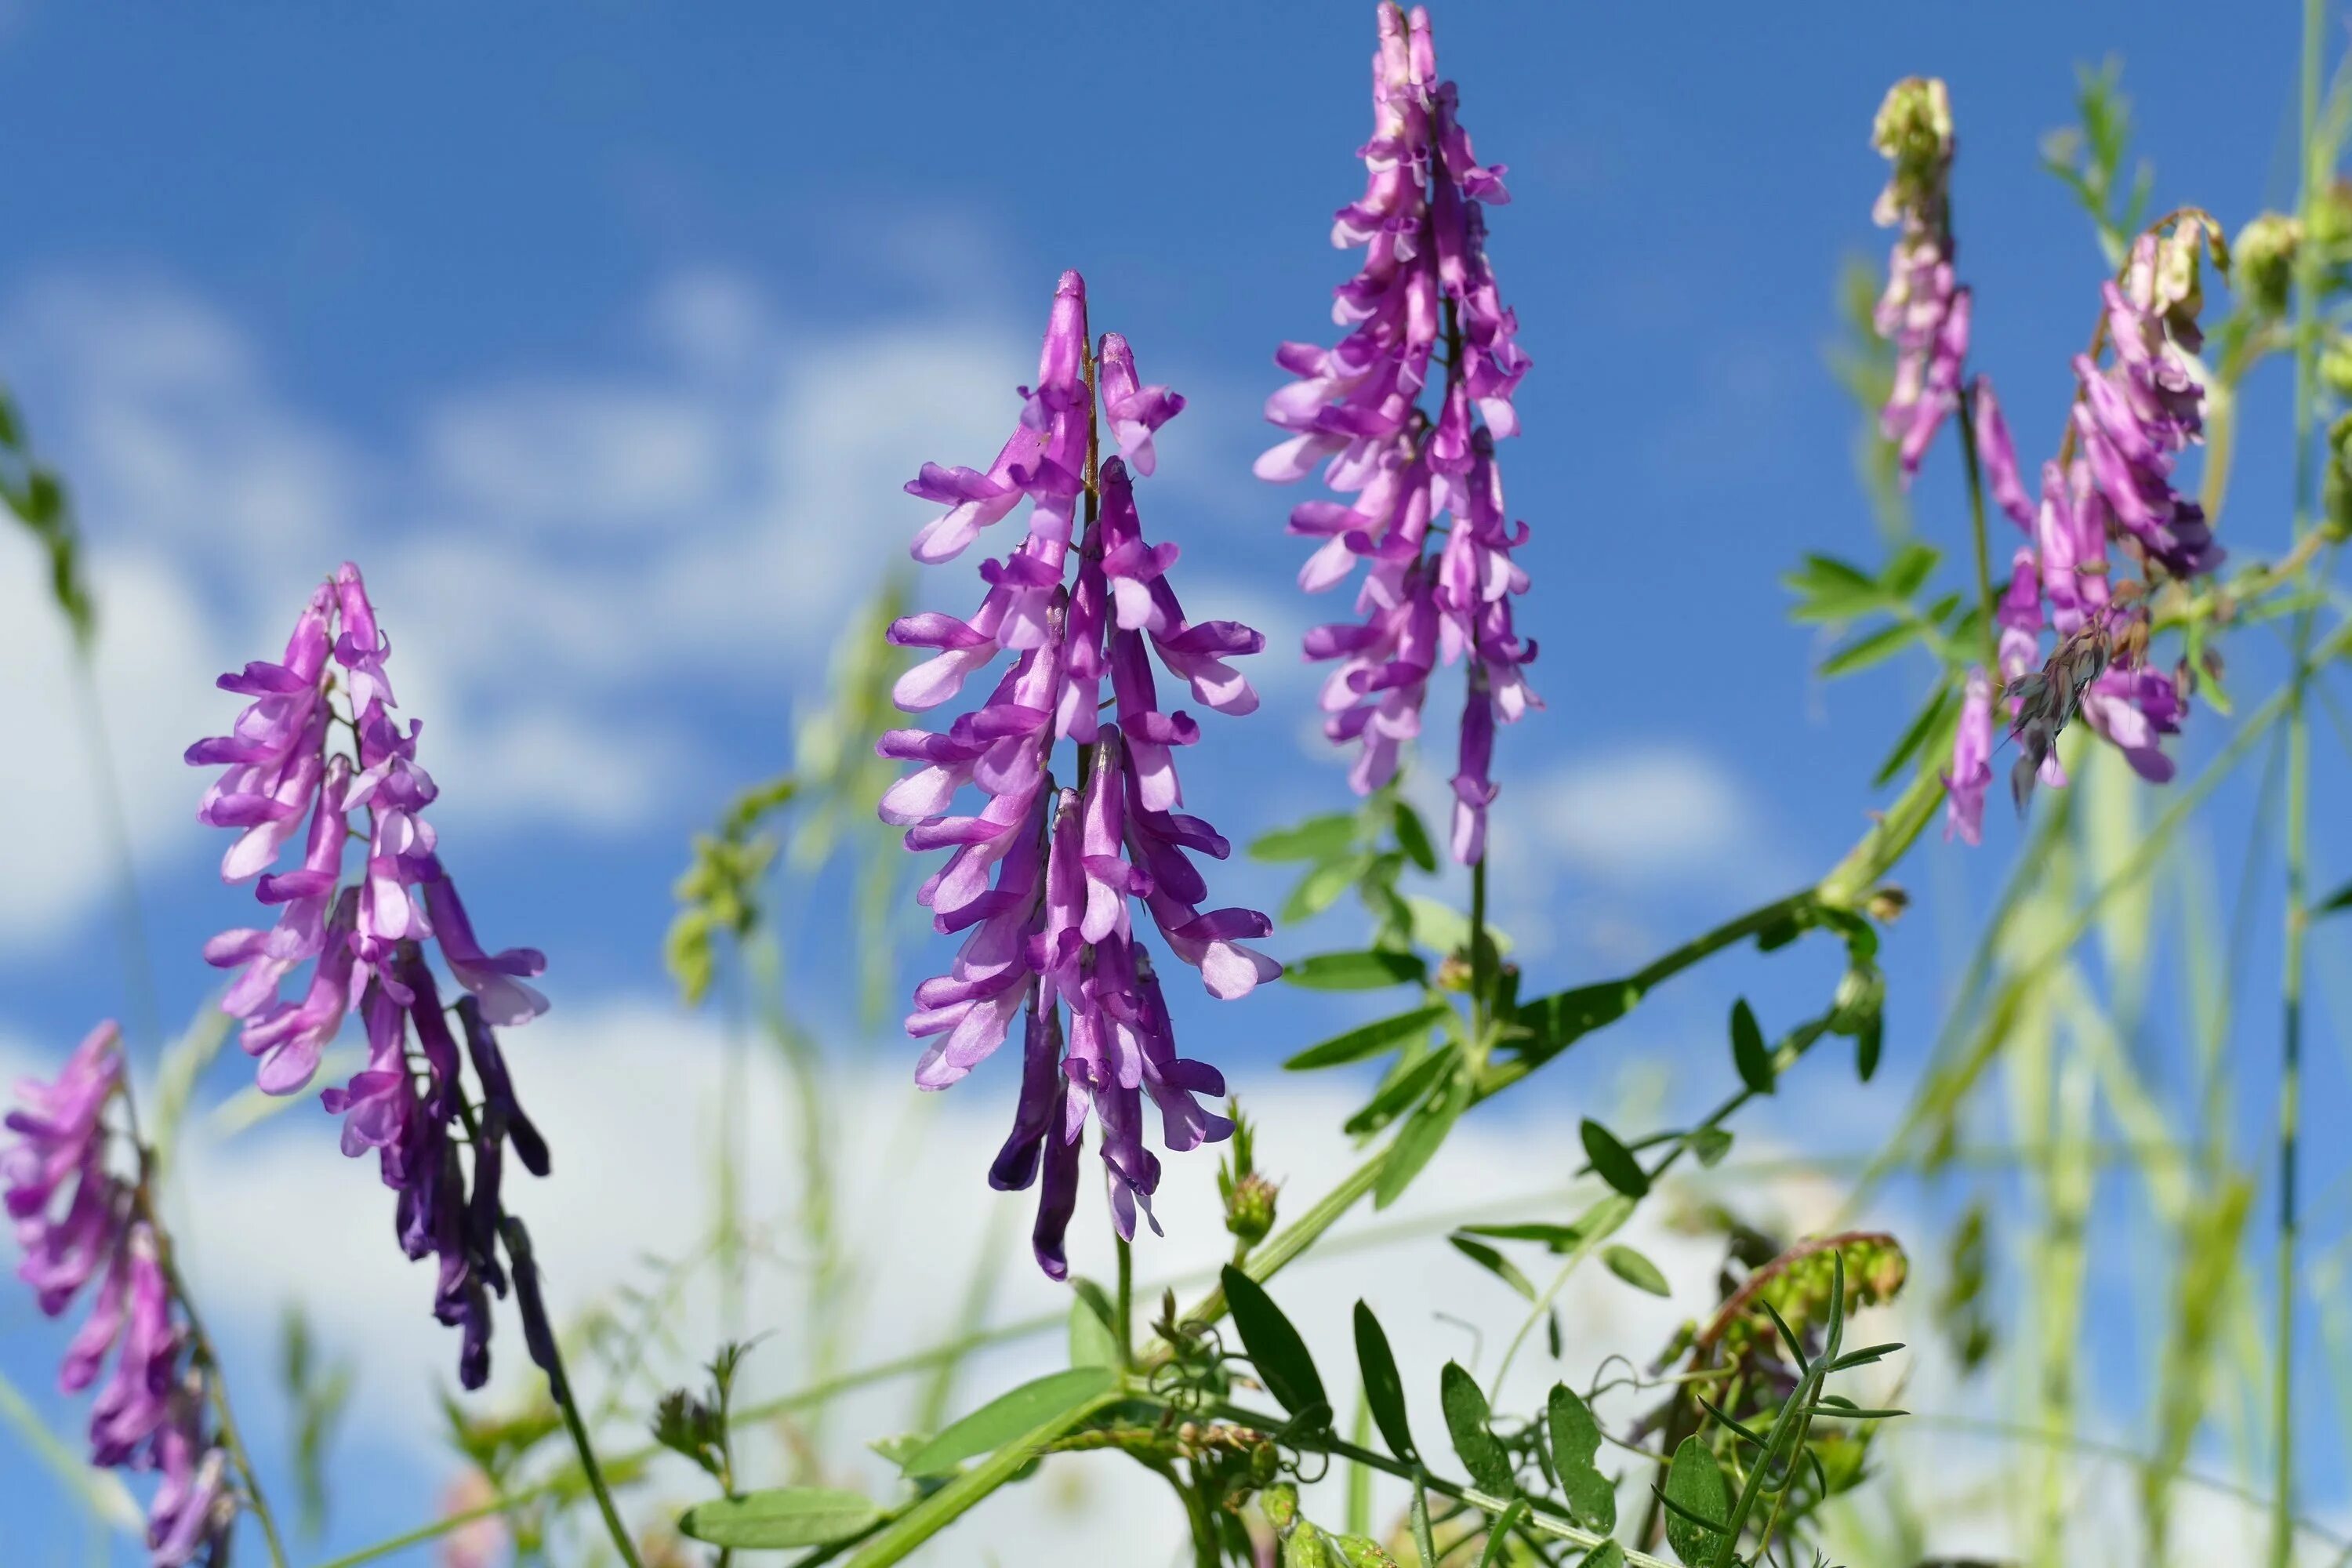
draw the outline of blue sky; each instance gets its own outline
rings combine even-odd
[[[1289,657],[1298,628],[1345,608],[1299,601],[1283,493],[1249,479],[1278,340],[1328,334],[1328,213],[1359,188],[1369,5],[753,7],[96,7],[0,5],[0,115],[14,220],[0,229],[0,367],[79,496],[110,629],[103,667],[166,1019],[192,1013],[211,981],[194,950],[244,905],[216,883],[179,749],[229,716],[214,671],[274,650],[308,581],[349,555],[367,565],[443,799],[444,843],[488,938],[547,948],[559,1009],[608,1024],[663,1007],[658,943],[685,840],[741,781],[779,768],[836,628],[925,513],[895,488],[921,459],[980,462],[1008,426],[1057,271],[1087,273],[1096,318],[1192,400],[1142,500],[1154,535],[1181,542],[1187,602],[1266,626],[1261,714],[1211,723],[1186,775],[1196,805],[1238,838],[1335,801],[1340,776],[1297,742],[1312,687]],[[2161,207],[2194,200],[2235,226],[2285,194],[2296,26],[2291,9],[2130,5],[1754,8],[1454,5],[1438,14],[1439,52],[1483,155],[1512,170],[1492,249],[1535,363],[1504,471],[1536,585],[1524,612],[1549,709],[1504,739],[1498,909],[1522,931],[1533,990],[1604,974],[1825,867],[1863,826],[1866,784],[1923,673],[1899,666],[1825,690],[1774,578],[1804,549],[1873,556],[1877,536],[1850,467],[1854,413],[1823,366],[1841,262],[1883,257],[1868,121],[1887,81],[1914,71],[1948,79],[1962,137],[1955,204],[1978,340],[2031,463],[2056,435],[2103,266],[2086,223],[2036,161],[2041,136],[2071,118],[2074,65],[2120,55]],[[125,1004],[103,902],[107,873],[26,551],[0,545],[0,711],[20,745],[0,766],[15,893],[0,915],[0,1046],[38,1059]],[[2000,810],[1979,857],[1929,848],[1903,879],[1933,903],[1892,938],[1891,1088],[1830,1095],[1841,1147],[1868,1147],[1926,1048],[1951,943],[2018,837]],[[1741,962],[1665,996],[1601,1058],[1513,1112],[1525,1133],[1621,1091],[1636,1058],[1708,1060],[1735,987],[1794,1011],[1823,980],[1816,965]],[[2255,384],[2225,540],[2248,559],[2286,538],[2283,373]],[[1260,1068],[1346,1016],[1325,1000],[1276,994],[1199,1021]],[[2256,935],[2239,1089],[2252,1127],[2269,1106],[2274,942]],[[438,1469],[387,1441],[381,1485],[337,1527],[339,1540],[416,1517]],[[78,1538],[48,1481],[0,1461],[0,1517],[33,1519],[34,1563]],[[56,1336],[16,1302],[0,1304],[0,1373],[38,1385]],[[1918,488],[1923,534],[1959,550],[1958,474],[1946,446]],[[912,1050],[842,1026],[835,1050],[853,1068],[901,1072]],[[2220,796],[2210,843],[2233,879],[2250,794]],[[2343,1057],[2324,1010],[2312,1104],[2343,1104]],[[265,1161],[327,1130],[299,1110],[254,1138]],[[959,611],[973,596],[962,566],[930,573],[918,597]],[[371,1182],[347,1170],[355,1227],[388,1251]],[[2343,1468],[2315,1384],[2313,1480]],[[2347,843],[2321,809],[2316,863],[2342,877]],[[1273,945],[1292,953],[1349,940],[1338,917]],[[2226,726],[2200,710],[2186,753],[2210,754]],[[1224,884],[1270,901],[1279,882],[1238,866]],[[2256,691],[2276,658],[2253,647],[2237,689]],[[2316,800],[2341,799],[2341,764],[2324,763]],[[266,1373],[266,1317],[242,1337]]]

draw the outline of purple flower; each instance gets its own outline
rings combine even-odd
[[[163,1479],[151,1500],[148,1542],[156,1568],[179,1568],[224,1543],[236,1504],[222,1484],[226,1456],[205,1433],[203,1374],[184,1357],[189,1342],[162,1258],[163,1241],[145,1216],[138,1190],[108,1170],[109,1134],[103,1114],[123,1086],[118,1029],[110,1021],[97,1026],[74,1051],[54,1082],[26,1080],[16,1089],[17,1102],[1,1123],[13,1137],[0,1148],[0,1184],[24,1258],[18,1270],[45,1315],[61,1316],[93,1278],[100,1280],[88,1316],[69,1342],[59,1367],[58,1387],[70,1394],[100,1384],[89,1422],[91,1463],[105,1468],[162,1470]]]
[[[2224,558],[2199,504],[2174,490],[2170,474],[2177,455],[2202,437],[2202,388],[2186,356],[2197,347],[2193,317],[2163,292],[2163,247],[2178,246],[2179,234],[2161,240],[2152,234],[2137,240],[2123,289],[2111,282],[2102,285],[2113,359],[2104,372],[2084,355],[2074,361],[2081,395],[2071,415],[2091,479],[2135,549],[2178,578],[2210,573]]]
[[[1513,632],[1511,601],[1529,585],[1510,553],[1528,537],[1526,525],[1507,522],[1493,442],[1519,429],[1512,397],[1530,362],[1516,342],[1517,316],[1502,303],[1486,249],[1485,205],[1507,202],[1500,167],[1478,164],[1459,119],[1456,85],[1437,79],[1428,13],[1381,5],[1373,73],[1374,135],[1361,152],[1369,173],[1365,196],[1339,214],[1333,244],[1366,249],[1360,273],[1338,289],[1334,320],[1355,330],[1331,348],[1286,342],[1276,362],[1299,378],[1268,398],[1265,417],[1292,435],[1260,458],[1255,471],[1266,480],[1295,481],[1322,462],[1326,485],[1352,501],[1310,500],[1292,510],[1290,531],[1324,541],[1299,572],[1301,588],[1316,593],[1339,584],[1361,560],[1369,565],[1355,607],[1361,622],[1316,627],[1305,643],[1309,659],[1338,661],[1322,691],[1328,737],[1360,747],[1350,784],[1367,795],[1395,776],[1403,743],[1418,735],[1429,675],[1438,661],[1470,660],[1452,849],[1465,864],[1484,857],[1485,815],[1497,790],[1488,775],[1495,722],[1515,722],[1535,701],[1522,673],[1537,650]],[[1425,551],[1436,518],[1451,515],[1436,560]],[[1442,385],[1427,384],[1441,337],[1447,344]]]
[[[231,881],[258,873],[257,900],[279,910],[273,928],[226,931],[205,946],[207,962],[240,970],[222,1005],[245,1022],[240,1043],[259,1063],[256,1080],[266,1092],[291,1095],[312,1082],[322,1053],[355,1007],[366,1029],[369,1058],[347,1082],[321,1092],[324,1109],[343,1119],[341,1148],[351,1157],[374,1151],[384,1183],[394,1190],[394,1232],[410,1258],[437,1259],[436,1317],[461,1329],[460,1383],[478,1387],[488,1373],[489,1297],[507,1289],[499,1254],[501,1165],[509,1142],[533,1174],[547,1171],[547,1146],[519,1108],[490,1026],[523,1024],[548,1007],[530,981],[545,970],[545,956],[533,949],[485,950],[443,860],[427,812],[439,790],[417,760],[420,721],[398,721],[385,664],[391,649],[358,568],[347,563],[311,596],[280,665],[254,664],[219,684],[254,699],[226,737],[192,746],[187,761],[226,768],[205,798],[204,820],[247,829],[223,870]],[[436,945],[450,976],[467,994],[458,1004],[482,1096],[477,1119],[461,1083],[462,1062],[425,956]],[[310,823],[301,866],[276,873],[277,857],[307,812]],[[367,847],[356,877],[344,880],[344,844],[356,837]]]
[[[2024,489],[2012,438],[1999,405],[1990,376],[1979,374],[1970,392],[1974,413],[1974,432],[1985,483],[2000,508],[2022,530],[2032,534],[2035,525],[2035,510]]]
[[[1948,792],[1947,840],[1956,833],[1969,846],[1979,844],[1986,793],[1991,779],[1992,721],[1990,681],[1982,668],[1975,668],[1968,676],[1950,769],[1943,777]]]
[[[2071,459],[2043,466],[2040,504],[2030,519],[2035,550],[2020,552],[1999,613],[2000,665],[2021,759],[2012,771],[2012,790],[2022,805],[2036,780],[2056,786],[2067,782],[2055,751],[2060,731],[2079,714],[2149,782],[2168,782],[2175,769],[2161,742],[2180,731],[2193,683],[2185,667],[2169,675],[2148,667],[2148,596],[2158,571],[2182,579],[2210,573],[2224,557],[2197,502],[2176,492],[2170,476],[2177,455],[2201,437],[2203,392],[2190,358],[2200,343],[2197,262],[2204,234],[2200,221],[2186,217],[2167,233],[2136,241],[2122,286],[2103,284],[2105,337],[2115,347],[2107,366],[2076,356],[2077,400],[2070,413]],[[1979,388],[1979,433],[1997,495],[2002,492],[2001,464],[2015,467],[1987,389]],[[2139,580],[2112,581],[2110,539],[2144,569]],[[2059,640],[2045,662],[2037,645],[2045,617]]]
[[[1942,422],[1958,406],[1969,336],[1970,296],[1957,281],[1948,202],[1948,177],[1956,146],[1946,88],[1941,79],[1912,78],[1895,84],[1884,100],[1874,125],[1874,144],[1892,163],[1890,179],[1873,210],[1874,223],[1900,230],[1890,258],[1887,284],[1875,310],[1875,329],[1896,348],[1893,384],[1881,415],[1881,431],[1896,445],[1905,482],[1913,478]]]
[[[1162,1144],[1178,1152],[1231,1132],[1193,1097],[1223,1092],[1215,1069],[1177,1056],[1171,1020],[1131,913],[1141,900],[1171,953],[1199,969],[1211,995],[1238,997],[1280,969],[1244,943],[1271,929],[1256,910],[1199,909],[1207,889],[1190,857],[1224,858],[1230,847],[1206,823],[1183,815],[1174,753],[1202,736],[1191,714],[1160,707],[1154,661],[1213,712],[1248,714],[1258,698],[1229,660],[1261,650],[1264,638],[1238,622],[1190,622],[1169,578],[1178,550],[1147,542],[1129,468],[1151,472],[1153,434],[1183,407],[1181,397],[1141,381],[1127,342],[1107,333],[1090,367],[1083,280],[1064,274],[1019,428],[987,475],[927,466],[909,491],[951,508],[918,534],[918,558],[943,561],[1027,500],[1027,534],[1004,556],[980,567],[988,592],[969,622],[932,613],[905,616],[889,630],[893,643],[936,650],[895,685],[898,705],[916,713],[945,705],[1006,653],[1013,657],[983,700],[940,730],[895,729],[878,739],[878,754],[911,764],[878,805],[883,819],[904,827],[909,849],[950,852],[917,894],[940,934],[964,933],[949,971],[918,985],[907,1032],[927,1043],[915,1073],[921,1088],[946,1088],[996,1052],[1024,1017],[1023,1079],[1012,1133],[990,1171],[1000,1189],[1042,1184],[1033,1243],[1041,1268],[1060,1278],[1086,1124],[1096,1124],[1115,1224],[1124,1237],[1150,1213],[1160,1167],[1142,1142],[1144,1096],[1160,1110]],[[1076,752],[1074,785],[1057,782],[1053,759],[1064,741]],[[1103,421],[1121,453],[1094,464]]]

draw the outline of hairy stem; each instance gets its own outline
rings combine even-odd
[[[2273,1359],[2273,1494],[2269,1560],[2273,1568],[2288,1568],[2292,1559],[2294,1494],[2294,1372],[2296,1289],[2298,1133],[2305,954],[2309,739],[2305,696],[2310,676],[2309,647],[2315,610],[2307,605],[2296,616],[2287,722],[2284,950],[2282,981],[2282,1056],[2278,1110],[2279,1224],[2276,1248]],[[2298,213],[2305,240],[2296,249],[2294,416],[2295,535],[2298,546],[2313,531],[2313,437],[2316,401],[2318,247],[2311,236],[2316,196],[2329,170],[2323,169],[2318,131],[2324,7],[2322,0],[2304,0],[2301,62]]]

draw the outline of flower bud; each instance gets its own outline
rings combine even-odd
[[[1874,121],[1873,146],[1895,165],[1873,216],[1881,226],[1891,226],[1906,214],[1922,214],[1942,204],[1944,184],[1954,150],[1953,125],[1947,86],[1940,79],[1912,77],[1896,82],[1889,90]]]
[[[1226,1194],[1225,1226],[1244,1247],[1255,1246],[1271,1233],[1276,1220],[1277,1187],[1263,1176],[1253,1173],[1234,1183]]]
[[[2352,537],[2352,413],[2338,417],[2329,431],[2329,458],[2323,482],[2323,514],[2321,525],[2329,540],[2339,542]]]
[[[2263,317],[2274,318],[2284,314],[2287,307],[2296,254],[2303,237],[2302,224],[2292,216],[2271,212],[2257,216],[2242,228],[2233,247],[2238,289],[2248,305]]]
[[[1259,1505],[1269,1524],[1282,1536],[1287,1537],[1298,1523],[1298,1499],[1296,1487],[1287,1482],[1266,1487],[1259,1495]]]

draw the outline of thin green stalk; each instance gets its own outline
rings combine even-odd
[[[1297,1430],[1285,1420],[1223,1400],[1211,1406],[1218,1417],[1263,1431],[1290,1430],[1301,1446],[1404,1479],[1415,1488],[1415,1533],[1426,1537],[1426,1504],[1421,1494],[1425,1490],[1467,1505],[1493,1518],[1499,1518],[1522,1500],[1531,1506],[1520,1527],[1588,1549],[1597,1548],[1610,1539],[1573,1524],[1549,1500],[1505,1499],[1432,1475],[1426,1469],[1339,1437],[1327,1429],[1309,1433]],[[1624,1562],[1633,1568],[1677,1568],[1673,1564],[1630,1548],[1624,1550]],[[1434,1564],[1437,1557],[1423,1545],[1423,1562]]]
[[[1114,1327],[1121,1365],[1131,1364],[1133,1360],[1132,1304],[1133,1291],[1132,1246],[1126,1237],[1115,1236],[1117,1279]]]
[[[1483,1068],[1491,1041],[1491,985],[1495,978],[1488,971],[1489,939],[1486,931],[1487,883],[1487,856],[1483,852],[1471,868],[1470,934],[1472,970],[1472,1007],[1471,1058],[1475,1068]],[[1486,700],[1482,681],[1474,675],[1468,700],[1474,701]]]
[[[76,694],[100,814],[114,868],[114,895],[121,961],[131,1014],[141,1037],[161,1047],[160,1015],[129,828],[102,710],[92,653],[78,640],[72,660]]]
[[[2316,611],[2307,605],[2296,617],[2288,721],[2285,842],[2286,888],[2281,1077],[2278,1116],[2279,1226],[2276,1250],[2273,1401],[2274,1479],[2270,1561],[2273,1568],[2289,1568],[2293,1553],[2292,1523],[2294,1485],[2294,1377],[2297,1230],[2298,1121],[2301,1073],[2307,867],[2308,720],[2304,701],[2311,670],[2305,656]],[[2316,405],[2318,246],[2309,237],[2297,247],[2295,265],[2294,424],[2295,539],[2299,545],[2313,527],[2313,436]],[[2324,0],[2304,0],[2298,163],[2298,215],[2304,235],[2311,237],[2320,186],[2334,161],[2332,148],[2323,172],[2318,132]]]
[[[594,1498],[609,1535],[627,1568],[644,1568],[634,1542],[620,1517],[574,1398],[570,1381],[562,1367],[561,1353],[551,1332],[546,1342],[551,1363],[549,1370],[551,1389],[581,1463],[583,1477]]]
[[[152,1232],[158,1265],[171,1297],[179,1304],[186,1323],[192,1360],[203,1373],[207,1398],[214,1408],[221,1443],[239,1478],[248,1507],[261,1529],[273,1568],[287,1568],[288,1559],[276,1521],[234,1415],[215,1344],[178,1268],[171,1237],[157,1213],[152,1182],[152,1158],[142,1131],[136,1101],[126,1074],[119,1089],[131,1142],[138,1152],[139,1172],[133,1200]]]
[[[741,1226],[741,1175],[747,1043],[744,1015],[746,958],[740,941],[735,946],[723,983],[723,1030],[720,1062],[715,1233],[721,1337],[731,1342],[742,1333],[746,1278],[746,1261]]]
[[[1596,1227],[1591,1234],[1580,1236],[1542,1295],[1535,1302],[1515,1333],[1490,1384],[1490,1399],[1500,1392],[1504,1379],[1536,1324],[1545,1319],[1570,1275],[1613,1230]],[[1827,1016],[1810,1021],[1790,1033],[1774,1053],[1773,1068],[1776,1079],[1795,1065],[1828,1030],[1829,1020]],[[1756,1097],[1756,1091],[1744,1086],[1711,1111],[1693,1131],[1717,1128]],[[1688,1134],[1677,1135],[1666,1153],[1643,1173],[1653,1184],[1667,1174],[1689,1146]],[[1580,1178],[1592,1173],[1593,1166],[1588,1161],[1572,1174]]]

